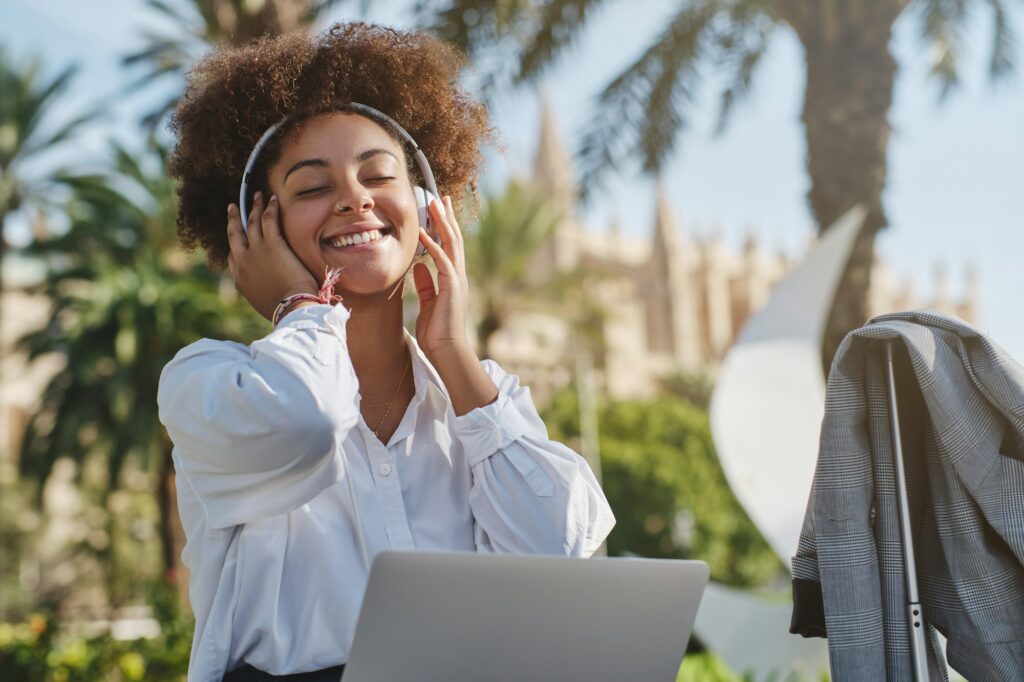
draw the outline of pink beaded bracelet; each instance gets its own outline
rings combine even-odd
[[[330,304],[338,303],[343,300],[341,296],[334,293],[334,288],[340,276],[341,268],[333,269],[326,267],[324,282],[317,295],[309,293],[297,293],[284,298],[277,305],[272,316],[272,324],[276,327],[282,318],[296,302],[306,300],[317,303]]]

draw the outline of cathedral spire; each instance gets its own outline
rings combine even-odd
[[[660,180],[656,184],[656,200],[655,237],[656,243],[666,257],[680,247],[680,232],[679,225],[668,199],[667,194]]]
[[[565,148],[558,130],[552,106],[546,92],[542,90],[539,97],[541,114],[538,144],[534,160],[534,179],[538,186],[548,191],[557,208],[563,211],[563,215],[571,215],[576,199],[576,191],[570,155]]]

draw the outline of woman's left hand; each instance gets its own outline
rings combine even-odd
[[[449,196],[445,196],[442,203],[432,200],[428,209],[441,240],[440,246],[422,228],[419,235],[420,241],[435,264],[437,271],[437,286],[426,263],[416,263],[413,272],[420,308],[416,326],[417,341],[429,359],[436,364],[440,357],[472,349],[466,334],[466,319],[468,303],[468,284],[463,237]]]

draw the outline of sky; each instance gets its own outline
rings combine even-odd
[[[935,267],[948,269],[952,296],[960,295],[965,267],[972,264],[978,271],[979,328],[1024,362],[1024,308],[1019,304],[1024,232],[1024,7],[1012,5],[1011,17],[1021,38],[1017,46],[1018,74],[996,87],[985,77],[991,18],[986,11],[976,11],[968,30],[961,88],[939,105],[937,84],[927,78],[929,52],[917,38],[918,25],[908,12],[897,23],[892,45],[899,67],[892,110],[887,189],[884,198],[891,226],[878,238],[878,252],[899,278],[910,277],[918,294],[930,295]],[[756,76],[754,90],[738,108],[726,133],[715,137],[716,91],[700,91],[688,130],[679,139],[661,181],[684,230],[696,238],[717,234],[737,248],[751,231],[768,247],[798,254],[815,228],[806,201],[805,147],[800,119],[804,70],[802,50],[791,32],[779,31]],[[64,0],[6,0],[0,27],[0,44],[17,56],[40,55],[51,72],[71,63],[80,68],[68,105],[68,116],[102,102],[111,111],[79,144],[75,153],[84,163],[103,154],[111,136],[138,147],[137,118],[162,94],[125,92],[131,79],[119,65],[120,56],[142,45],[142,30],[162,25],[142,0],[106,0],[101,5]],[[511,172],[529,170],[537,141],[539,117],[538,91],[544,90],[570,150],[603,83],[643,49],[678,3],[659,0],[621,1],[601,4],[576,44],[546,73],[539,86],[525,87],[497,99],[491,112],[505,149],[489,155],[482,185],[498,189]],[[652,233],[655,191],[652,179],[629,175],[617,178],[587,206],[582,217],[593,228],[603,228],[615,215],[624,231],[641,236]],[[368,20],[408,27],[402,0],[372,2]],[[341,5],[328,19],[345,20],[350,3]]]

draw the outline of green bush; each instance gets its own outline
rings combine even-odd
[[[90,637],[75,637],[60,633],[55,620],[36,613],[23,624],[0,623],[0,668],[4,682],[150,682],[185,682],[191,645],[193,625],[187,617],[183,617],[177,605],[177,595],[168,583],[155,587],[151,598],[154,614],[161,626],[161,634],[153,639],[117,640],[106,634]]]
[[[706,410],[678,397],[668,395],[645,401],[613,401],[600,408],[598,416],[603,487],[618,521],[608,540],[608,555],[619,556],[630,553],[648,557],[699,559],[708,562],[713,580],[737,587],[762,586],[785,577],[784,568],[740,506],[727,483],[714,450]],[[578,408],[574,389],[558,393],[544,417],[553,438],[571,443],[579,436]]]

